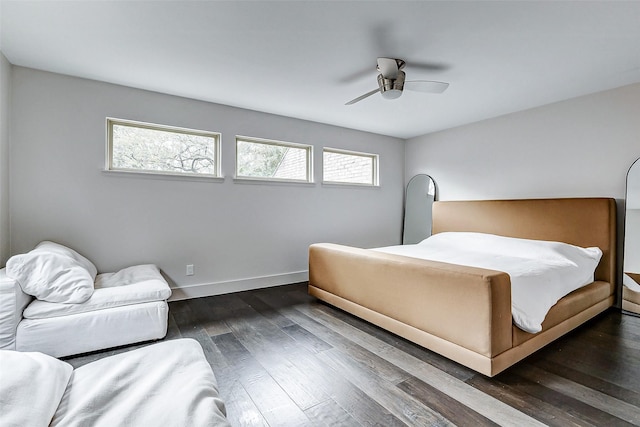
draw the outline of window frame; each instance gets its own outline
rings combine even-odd
[[[106,119],[106,154],[105,171],[109,172],[129,174],[138,174],[158,176],[192,178],[215,179],[224,179],[221,172],[221,144],[222,134],[218,132],[193,129],[168,125],[164,125],[146,122],[108,117]],[[214,174],[197,173],[189,172],[176,172],[145,169],[113,168],[113,125],[118,125],[151,130],[155,130],[180,134],[208,137],[214,139]]]
[[[379,154],[369,153],[343,149],[328,147],[323,147],[322,154],[322,183],[330,185],[347,186],[378,187],[380,187],[379,176]],[[355,156],[360,157],[364,157],[372,159],[372,172],[371,183],[363,183],[340,181],[331,181],[325,179],[325,163],[324,154],[325,152],[339,154]]]
[[[314,145],[312,145],[276,140],[254,137],[240,135],[236,135],[235,142],[234,180],[239,182],[246,181],[273,183],[314,184],[313,153]],[[306,151],[306,179],[281,178],[267,177],[260,177],[239,175],[238,170],[238,144],[240,141],[244,142],[290,148],[303,149]]]

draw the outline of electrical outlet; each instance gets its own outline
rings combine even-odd
[[[186,275],[188,276],[190,276],[194,275],[194,266],[193,264],[190,264],[186,265]]]

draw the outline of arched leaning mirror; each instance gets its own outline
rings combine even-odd
[[[432,217],[432,205],[435,199],[436,193],[435,181],[428,175],[422,173],[411,178],[406,189],[404,222],[403,235],[403,244],[413,244],[418,243],[431,235]]]
[[[622,306],[623,311],[635,314],[640,316],[640,159],[637,159],[630,168],[627,177],[624,252]]]

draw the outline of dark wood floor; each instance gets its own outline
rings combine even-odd
[[[640,425],[640,318],[609,311],[494,378],[488,378],[308,296],[305,283],[170,303],[169,339],[191,337],[200,342],[217,378],[221,394],[226,403],[229,420],[233,426],[443,426],[448,425],[471,426],[499,425],[606,426]],[[74,366],[132,348],[128,347],[69,359]]]

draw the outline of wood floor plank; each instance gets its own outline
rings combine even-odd
[[[598,427],[574,416],[567,412],[532,396],[512,385],[500,381],[500,377],[494,378],[488,378],[479,374],[466,381],[467,383],[526,414],[538,420],[548,426],[557,427],[582,427],[589,426]]]
[[[336,308],[330,306],[323,302],[319,302],[316,307],[349,324],[372,336],[417,358],[463,381],[475,375],[473,370],[441,356],[407,340],[357,317]]]
[[[192,298],[190,307],[197,321],[206,331],[209,336],[214,335],[218,335],[228,333],[229,329],[225,322],[228,313],[225,310],[213,309],[206,298],[198,298],[193,300]]]
[[[516,374],[513,369],[500,374],[497,379],[519,390],[553,406],[571,415],[577,419],[582,420],[586,425],[603,426],[632,426],[633,424],[612,415],[572,397],[547,387],[540,383]]]
[[[395,384],[405,380],[410,377],[409,373],[399,368],[376,354],[376,349],[367,349],[355,343],[350,339],[328,328],[320,329],[320,334],[311,333],[306,329],[308,335],[314,335],[319,339],[340,350],[369,369],[371,373]]]
[[[310,335],[315,335],[315,337],[332,346],[339,348],[351,357],[357,360],[370,369],[374,374],[382,377],[388,381],[395,383],[401,382],[410,376],[407,373],[382,358],[378,357],[374,351],[366,350],[360,346],[354,345],[350,339],[329,329],[322,329],[322,335],[312,334],[307,331],[302,333]],[[279,310],[287,310],[289,307],[284,306]],[[329,342],[324,337],[331,337]],[[298,307],[297,304],[292,307]]]
[[[414,377],[399,383],[398,388],[424,404],[426,406],[431,408],[438,413],[458,426],[462,427],[496,426],[499,425],[474,411],[431,386]]]
[[[549,360],[540,358],[536,360],[534,366],[572,381],[594,390],[601,392],[615,398],[640,408],[640,393],[630,390],[580,371],[567,366],[564,366]]]
[[[316,298],[311,296],[307,293],[308,282],[262,289],[254,291],[256,296],[269,299],[269,305],[276,309],[301,304],[307,304],[316,301]]]
[[[266,303],[255,294],[246,292],[248,293],[241,293],[240,298],[258,313],[265,317],[277,326],[281,328],[293,325],[293,322],[289,319],[283,316],[276,310]]]
[[[241,318],[234,318],[228,322],[234,333],[241,337],[242,342],[258,360],[268,367],[274,364],[273,358],[291,363],[296,369],[295,373],[290,369],[288,375],[298,378],[306,378],[305,387],[315,389],[320,400],[330,399],[336,402],[351,417],[364,425],[394,426],[403,424],[375,402],[370,397],[324,365],[303,347],[297,346],[294,340],[266,319],[259,319],[253,318],[250,322]]]
[[[372,398],[396,417],[409,426],[454,426],[451,422],[444,417],[405,393],[401,389],[379,377],[370,374],[367,369],[358,362],[334,348],[321,353],[317,357],[361,390],[366,391]]]
[[[322,311],[315,309],[314,304],[306,306],[298,306],[294,309],[289,310],[285,315],[290,316],[301,326],[324,339],[317,331],[315,324],[319,323],[330,329],[349,337],[352,341],[373,352],[425,382],[495,422],[502,425],[537,426],[543,425],[536,420],[520,412],[498,400],[481,392],[456,378],[395,348],[388,345],[367,334],[328,315]]]
[[[397,383],[409,378],[409,374],[405,371],[390,363],[377,355],[375,351],[368,350],[359,345],[355,345],[350,339],[329,329],[326,328],[321,330],[321,335],[310,333],[307,329],[306,334],[313,335],[317,338],[344,352],[370,369],[373,374],[381,377],[393,383]]]
[[[167,334],[165,338],[166,339],[168,340],[180,338],[182,336],[175,320],[172,313],[170,311],[168,314],[168,321]]]
[[[640,425],[640,408],[636,405],[625,402],[562,377],[527,364],[520,364],[513,369],[513,372],[523,377],[578,401],[607,413],[627,422],[631,425]]]
[[[285,335],[270,319],[264,318],[257,313],[252,313],[249,320],[240,316],[231,317],[227,319],[230,330],[237,339],[251,354],[300,408],[304,410],[319,403],[326,398],[315,391],[306,379],[305,375],[289,362],[287,358],[281,355],[287,351],[287,345],[275,347],[271,343],[275,341],[279,335]],[[247,305],[241,312],[246,313],[252,312],[253,308]],[[293,341],[289,345],[294,346]]]
[[[189,300],[185,301],[179,301],[181,309],[172,313],[172,316],[179,330],[182,335],[187,335],[191,332],[203,329],[196,316],[192,310],[191,305],[194,303]]]
[[[306,372],[316,386],[325,393],[353,419],[359,424],[367,426],[394,427],[406,426],[400,420],[369,396],[367,392],[363,391],[321,362],[314,356],[307,354],[297,354],[295,363],[306,368]],[[352,425],[348,423],[344,425]]]
[[[612,335],[596,329],[589,329],[585,328],[581,335],[590,342],[599,347],[611,347],[613,344],[617,347],[626,347],[629,349],[640,350],[640,340],[633,339],[633,337],[625,338],[619,335]]]
[[[332,399],[329,399],[325,401],[305,410],[305,413],[315,426],[335,427],[342,427],[347,426],[358,427],[363,425],[357,421]]]
[[[234,427],[268,427],[269,425],[251,398],[242,385],[239,380],[235,379],[228,380],[229,386],[221,389],[220,394],[224,398],[228,421]]]
[[[212,337],[213,341],[227,360],[228,365],[238,372],[238,379],[270,426],[286,426],[290,425],[303,426],[312,426],[311,422],[302,411],[290,398],[280,386],[259,363],[255,360],[247,349],[231,333]]]
[[[297,353],[294,363],[306,368],[306,372],[316,386],[325,393],[351,417],[363,426],[396,427],[406,426],[405,424],[392,414],[388,410],[371,398],[368,393],[360,389],[323,363],[314,355]]]
[[[366,393],[359,389],[340,375],[323,364],[317,357],[301,347],[292,346],[290,337],[282,335],[276,335],[270,337],[274,346],[285,350],[283,354],[274,349],[273,353],[285,356],[309,381],[309,386],[314,388],[319,396],[327,396],[338,404],[352,418],[365,425],[374,425],[387,426],[404,425],[383,407],[379,405]],[[269,349],[269,344],[264,344],[263,348]]]
[[[640,382],[636,380],[640,375],[640,352],[629,348],[616,346],[613,352],[611,346],[605,348],[593,345],[583,336],[575,336],[570,340],[563,340],[555,345],[558,351],[548,351],[544,353],[545,358],[554,362],[613,383],[620,387],[635,391],[640,393]],[[590,357],[585,357],[586,353]]]
[[[320,362],[297,345],[295,341],[283,331],[266,319],[253,318],[250,322],[241,318],[229,319],[229,324],[234,333],[260,362],[271,372],[276,367],[287,364],[285,372],[286,378],[283,387],[287,386],[292,379],[302,380],[304,387],[308,390],[314,389],[321,402],[335,398],[351,416],[361,420],[367,424],[396,425],[396,422],[389,413],[378,407],[366,394],[362,393],[338,376],[331,373]],[[337,390],[347,390],[342,393],[333,393],[333,387],[341,383]],[[289,390],[289,394],[294,398],[299,396],[296,390]],[[322,388],[332,390],[332,397],[322,392]],[[301,409],[306,409],[305,402],[300,402]],[[318,393],[318,385],[321,391]]]
[[[203,327],[195,329],[190,327],[185,337],[191,338],[197,340],[203,349],[206,358],[213,370],[218,386],[219,393],[225,402],[226,411],[227,417],[232,425],[236,427],[240,427],[269,426],[264,417],[240,382],[235,367],[229,364],[224,356],[207,334]]]
[[[190,300],[181,300],[177,301],[173,301],[169,302],[170,310],[171,313],[178,313],[185,310],[190,310],[189,306]]]
[[[285,333],[293,338],[297,343],[313,353],[316,353],[332,349],[334,347],[307,331],[303,328],[296,324],[283,328],[282,329]]]

